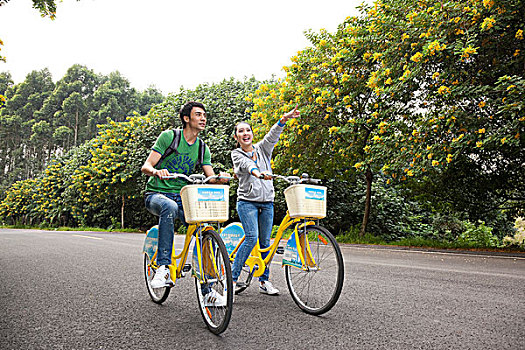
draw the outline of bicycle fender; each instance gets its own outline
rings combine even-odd
[[[226,248],[229,256],[233,252],[243,238],[245,234],[241,223],[237,222],[233,222],[228,225],[224,228],[223,228],[219,234],[224,243]]]
[[[306,242],[306,248],[307,249],[301,248],[305,243],[300,241],[300,238],[298,232],[298,228],[304,227],[305,224],[301,224],[296,226],[285,247],[284,251],[284,255],[282,261],[282,266],[286,265],[298,268],[302,268],[306,266],[311,266],[313,261],[310,250],[309,246]],[[307,226],[314,225],[316,224],[312,221],[306,223],[306,227]],[[304,251],[306,254],[306,258],[303,254]],[[310,263],[306,263],[307,260]]]
[[[158,243],[158,225],[155,225],[149,230],[147,232],[143,247],[143,253],[147,254],[150,259],[152,259],[152,258],[155,253],[157,249]]]

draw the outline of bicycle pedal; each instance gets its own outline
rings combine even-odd
[[[187,272],[191,270],[192,267],[191,264],[185,264],[183,268],[182,269],[183,272]]]
[[[284,254],[284,247],[279,247],[281,246],[277,247],[276,254]]]

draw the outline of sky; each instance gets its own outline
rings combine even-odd
[[[42,18],[37,10],[32,8],[32,0],[10,0],[0,8],[0,38],[3,42],[0,54],[8,59],[6,63],[0,62],[0,72],[10,72],[15,83],[21,83],[32,70],[49,69],[55,82],[60,79],[73,64],[82,64],[97,73],[106,75],[117,70],[139,91],[153,85],[165,94],[179,91],[180,87],[193,90],[198,84],[215,83],[233,77],[240,80],[253,76],[259,80],[284,76],[283,66],[291,65],[291,58],[310,44],[303,31],[310,29],[317,32],[322,28],[333,33],[346,17],[359,14],[356,8],[364,0],[221,0],[147,0],[69,0],[57,1],[57,19]]]

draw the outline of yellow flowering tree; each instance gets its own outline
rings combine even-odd
[[[523,41],[524,13],[519,1],[451,1],[444,3],[432,1],[404,2],[397,0],[384,0],[360,7],[361,16],[349,18],[333,33],[308,33],[312,46],[300,51],[285,69],[287,76],[285,80],[272,86],[263,85],[250,99],[254,104],[252,116],[263,132],[284,112],[298,104],[302,115],[300,120],[290,122],[274,164],[280,170],[309,171],[325,177],[339,176],[349,178],[355,173],[364,173],[368,186],[361,234],[365,232],[370,208],[370,191],[373,174],[381,173],[391,183],[415,178],[419,181],[437,176],[459,162],[476,162],[479,168],[497,166],[497,160],[504,159],[501,165],[511,163],[515,170],[523,144],[523,89]],[[514,94],[509,106],[509,95]]]

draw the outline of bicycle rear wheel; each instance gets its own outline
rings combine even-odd
[[[212,230],[207,230],[202,233],[201,244],[201,270],[198,265],[193,267],[198,270],[195,280],[196,292],[201,314],[209,330],[215,334],[219,334],[225,331],[231,319],[233,304],[233,284],[229,259],[227,251],[222,240],[218,234]],[[195,244],[199,244],[198,240]]]
[[[304,269],[289,266],[285,266],[285,274],[286,280],[291,296],[300,309],[307,313],[315,315],[320,315],[330,310],[336,303],[341,293],[344,279],[344,266],[341,251],[335,239],[328,230],[320,226],[314,225],[299,230],[301,241],[306,233],[312,256],[316,266]]]
[[[162,304],[166,300],[170,293],[171,287],[155,288],[151,288],[151,281],[155,275],[156,269],[152,267],[151,261],[148,254],[144,254],[144,270],[145,280],[148,292],[151,298],[154,302],[158,304]]]

